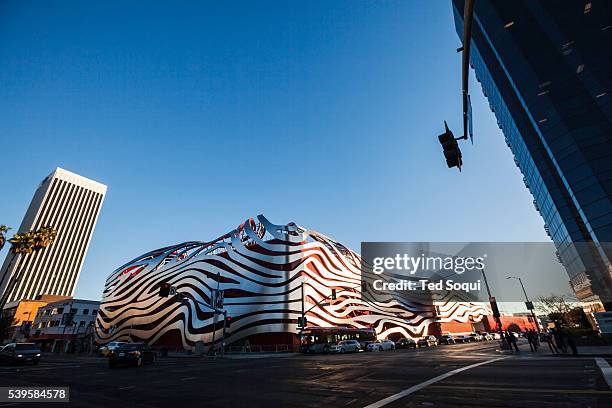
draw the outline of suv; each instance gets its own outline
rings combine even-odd
[[[455,344],[455,341],[451,334],[445,334],[447,335],[442,335],[439,340],[439,344]]]
[[[418,347],[434,347],[438,346],[438,341],[435,336],[431,335],[427,335],[419,339],[417,343]]]

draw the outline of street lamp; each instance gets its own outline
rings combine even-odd
[[[540,331],[540,327],[536,316],[534,311],[534,307],[532,302],[529,299],[524,286],[520,277],[509,276],[505,279],[517,279],[519,282],[524,293],[526,301],[526,306],[530,311],[534,320],[538,334]]]

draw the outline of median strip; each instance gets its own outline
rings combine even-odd
[[[484,365],[508,358],[509,357],[500,357],[488,360],[453,370],[438,376],[409,388],[396,394],[390,396],[367,406],[364,408],[377,408],[382,407],[414,393],[430,385],[450,377],[461,372]]]
[[[594,359],[596,363],[600,369],[605,380],[609,387],[610,388],[612,389],[612,368],[604,358],[598,357]]]

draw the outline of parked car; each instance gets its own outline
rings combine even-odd
[[[320,353],[324,353],[326,354],[330,352],[332,345],[332,344],[325,342],[321,343],[313,343],[309,345],[308,344],[307,352],[310,354]]]
[[[112,368],[122,364],[129,365],[133,365],[139,367],[146,363],[152,363],[156,361],[156,354],[146,343],[124,343],[109,352],[108,359],[109,367]]]
[[[401,339],[395,343],[397,349],[407,349],[411,348],[416,349],[417,347],[417,343],[414,339],[410,338],[403,338]]]
[[[452,335],[448,334],[444,335],[442,335],[439,340],[439,344],[455,344],[455,340]]]
[[[103,346],[99,348],[98,353],[103,356],[107,357],[110,353],[110,352],[118,348],[121,345],[126,344],[128,343],[124,342],[112,341],[114,342],[110,342]]]
[[[431,335],[426,335],[428,336],[421,337],[417,342],[418,347],[437,347],[438,345],[438,341],[435,336]]]
[[[394,342],[390,340],[386,339],[387,340],[378,340],[374,342],[368,344],[367,349],[369,351],[378,351],[393,350],[396,348]]]
[[[361,348],[361,344],[356,340],[343,340],[334,345],[330,346],[330,352],[337,353],[355,352],[359,352]]]
[[[472,332],[474,333],[470,333],[468,336],[471,340],[470,341],[474,342],[478,342],[483,341],[483,339],[482,335]]]
[[[491,341],[493,340],[493,336],[487,332],[481,332],[480,334],[482,337],[483,341]]]
[[[470,337],[466,335],[457,335],[454,339],[456,343],[467,343],[472,341],[471,337]]]
[[[494,340],[500,340],[501,338],[500,334],[497,332],[493,332],[495,333],[490,333],[492,336]]]
[[[5,345],[0,352],[0,362],[11,364],[32,362],[35,365],[39,363],[41,356],[41,352],[37,345],[33,343],[10,343]]]

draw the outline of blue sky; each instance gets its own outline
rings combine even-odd
[[[76,292],[77,297],[99,299],[106,276],[119,265],[148,250],[186,240],[208,240],[227,232],[248,217],[263,213],[276,224],[293,221],[326,234],[359,251],[360,241],[547,241],[542,222],[478,84],[472,79],[475,145],[462,144],[465,166],[462,173],[447,169],[436,136],[442,132],[444,118],[458,132],[461,118],[459,39],[455,32],[450,1],[320,2],[3,2],[0,6],[0,139],[2,151],[0,222],[17,228],[39,182],[58,165],[110,186]]]

